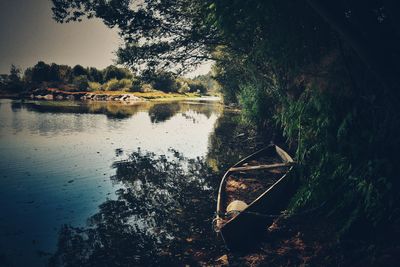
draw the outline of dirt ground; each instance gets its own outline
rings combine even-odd
[[[206,264],[216,266],[337,266],[355,266],[359,267],[368,266],[400,266],[400,243],[396,246],[396,242],[389,245],[377,246],[358,240],[350,240],[338,242],[335,233],[333,224],[327,219],[322,217],[318,214],[309,214],[302,216],[296,216],[289,218],[283,216],[277,219],[266,231],[264,241],[247,252],[233,254],[228,251],[223,255]]]

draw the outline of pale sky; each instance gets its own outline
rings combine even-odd
[[[24,69],[35,64],[40,60],[50,63],[54,62],[60,64],[91,66],[102,68],[112,64],[115,57],[113,53],[117,48],[120,41],[116,30],[109,29],[99,20],[87,20],[80,23],[59,24],[52,20],[51,13],[51,4],[50,0],[0,0],[0,73],[8,73],[11,64],[14,64]]]
[[[47,63],[67,64],[72,66],[79,64],[86,67],[91,66],[102,68],[114,63],[115,57],[114,53],[121,42],[116,29],[111,29],[105,26],[102,21],[97,19],[85,20],[81,22],[73,22],[65,24],[58,24],[52,19],[51,6],[51,0],[0,0],[0,73],[8,73],[11,64],[17,65],[23,69],[34,65],[41,60]],[[205,63],[194,73],[199,74],[203,74],[209,71],[211,63]]]

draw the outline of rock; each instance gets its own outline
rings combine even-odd
[[[65,99],[70,100],[75,100],[75,96],[73,95],[69,95],[65,97],[67,98]]]
[[[83,100],[92,100],[92,99],[94,96],[94,94],[91,94],[89,93],[84,95],[80,98]]]
[[[54,98],[57,100],[63,100],[64,98],[62,95],[58,95]]]
[[[54,98],[55,97],[51,94],[48,94],[44,96],[44,99],[49,100],[53,100]]]
[[[106,100],[107,100],[107,95],[101,94],[97,94],[99,95],[94,95],[93,100],[101,101]]]

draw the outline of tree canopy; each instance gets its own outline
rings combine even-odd
[[[222,44],[219,32],[216,27],[203,20],[212,7],[208,1],[169,0],[165,1],[150,0],[140,1],[96,1],[76,0],[72,1],[58,0],[53,0],[53,15],[57,22],[66,22],[80,20],[84,17],[90,18],[95,17],[101,18],[108,27],[119,27],[121,37],[125,40],[125,45],[119,49],[118,54],[120,62],[136,68],[142,67],[153,68],[169,68],[174,67],[180,70],[186,70],[189,66],[194,66],[207,59],[212,59],[211,52],[217,46]]]

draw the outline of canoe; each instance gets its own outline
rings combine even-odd
[[[221,181],[218,194],[217,205],[217,210],[215,222],[215,230],[220,234],[228,248],[232,250],[247,248],[258,241],[263,235],[272,223],[275,215],[279,214],[287,205],[296,188],[294,178],[289,174],[293,168],[294,162],[292,158],[286,151],[275,145],[270,145],[244,158],[230,168],[224,175]]]

